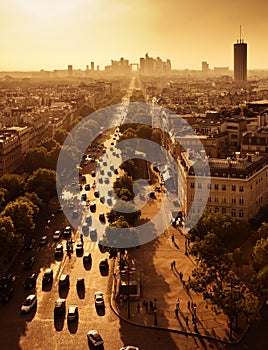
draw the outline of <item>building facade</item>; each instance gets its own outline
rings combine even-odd
[[[243,42],[244,41],[240,39],[235,45],[234,43],[234,80],[238,82],[246,82],[247,80],[247,44]]]

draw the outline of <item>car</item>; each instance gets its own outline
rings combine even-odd
[[[53,270],[49,268],[47,268],[44,273],[42,280],[42,286],[48,285],[52,283],[53,281]]]
[[[45,235],[41,237],[39,244],[42,246],[46,244],[48,239],[48,236]]]
[[[94,171],[92,171],[91,174],[92,177],[95,177],[96,176],[96,172]]]
[[[104,175],[104,169],[101,169],[100,172],[101,175]]]
[[[75,205],[74,202],[70,202],[68,205],[69,209],[73,209]]]
[[[100,176],[98,180],[100,184],[103,184],[103,178],[101,177]]]
[[[94,330],[90,330],[87,334],[87,336],[88,342],[89,342],[95,347],[96,347],[100,346],[104,344],[103,340],[98,331]]]
[[[62,257],[63,253],[63,246],[60,244],[58,244],[55,249],[54,251],[54,255],[57,259],[57,257]]]
[[[72,215],[73,218],[77,218],[79,215],[79,214],[78,210],[73,210]]]
[[[89,225],[91,225],[92,221],[92,219],[91,215],[87,215],[85,219],[85,222]]]
[[[35,294],[31,294],[27,296],[27,297],[23,303],[21,307],[21,313],[27,313],[31,311],[37,304],[37,296]]]
[[[27,250],[31,250],[34,246],[36,241],[34,238],[30,238],[25,245],[25,249]]]
[[[62,213],[63,211],[63,206],[61,205],[59,205],[57,209],[58,214],[59,213]]]
[[[64,236],[70,236],[72,232],[71,226],[66,226],[63,231]]]
[[[69,275],[67,274],[63,274],[60,276],[59,283],[59,288],[63,288],[68,286],[69,288],[70,280]]]
[[[101,272],[106,272],[109,268],[108,259],[106,258],[102,259],[101,259],[99,264],[99,268]]]
[[[90,211],[92,212],[96,212],[96,202],[94,202],[90,204]]]
[[[77,278],[76,286],[77,290],[85,290],[85,287],[84,278]]]
[[[3,290],[7,288],[11,285],[14,276],[11,274],[7,274],[9,275],[4,275],[0,280],[0,290]]]
[[[100,194],[101,193],[97,190],[94,191],[94,196],[97,198],[99,198]]]
[[[113,199],[109,198],[107,200],[107,204],[108,206],[112,206],[113,205],[112,200]]]
[[[106,177],[104,180],[105,184],[109,184],[109,178]]]
[[[86,180],[86,176],[84,175],[81,176],[81,181],[85,182]]]
[[[87,253],[85,254],[84,254],[83,258],[83,262],[84,264],[91,263],[92,262],[92,258],[91,253]]]
[[[67,317],[67,321],[73,321],[78,319],[78,307],[75,305],[73,305],[69,307]]]
[[[104,166],[107,166],[107,162],[105,160],[103,163]]]
[[[97,238],[97,229],[95,228],[91,228],[90,231],[90,236],[91,240],[95,241]]]
[[[104,306],[104,302],[103,293],[100,291],[94,293],[95,306],[98,307],[102,307]]]
[[[83,234],[87,235],[89,230],[88,225],[86,222],[82,224],[82,230]]]
[[[100,203],[105,203],[105,198],[106,197],[102,196],[100,198]]]
[[[114,172],[114,174],[118,175],[119,171],[118,173],[118,169],[115,169]]]
[[[120,350],[139,350],[139,348],[137,347],[128,345],[128,346],[121,347]]]
[[[105,215],[102,211],[99,215],[99,220],[104,223],[105,221]]]
[[[90,191],[90,184],[86,184],[85,187],[85,191]]]
[[[150,197],[151,198],[155,199],[156,197],[155,193],[153,190],[152,193],[151,191],[149,195]]]
[[[84,192],[81,196],[81,201],[86,201],[87,199],[87,194],[85,193]]]
[[[14,288],[10,286],[1,291],[1,302],[4,303],[8,302],[13,295],[14,293]]]
[[[35,261],[35,257],[32,256],[32,257],[27,258],[24,262],[24,269],[30,269],[33,265]]]
[[[81,242],[77,242],[76,245],[76,254],[82,254],[83,252],[83,242],[79,241]]]
[[[55,303],[54,310],[54,316],[65,315],[66,307],[66,300],[61,298],[58,298]]]
[[[109,170],[107,173],[107,174],[110,178],[112,175],[111,171]]]
[[[35,273],[33,273],[29,275],[26,279],[24,285],[24,289],[31,289],[31,288],[36,286],[37,274]]]
[[[60,230],[56,230],[53,235],[53,240],[56,241],[60,239],[61,235],[61,231]]]
[[[113,191],[110,189],[109,191],[108,189],[108,193],[107,191],[108,196],[112,196],[113,195]]]

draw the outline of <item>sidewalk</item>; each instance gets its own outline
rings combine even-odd
[[[130,310],[130,318],[128,318],[128,302],[120,300],[116,295],[112,295],[111,305],[117,315],[122,319],[140,326],[165,329],[172,332],[176,332],[232,344],[239,342],[246,332],[244,331],[238,334],[234,332],[232,341],[229,336],[230,331],[228,326],[227,317],[223,314],[216,315],[210,308],[206,306],[202,296],[192,291],[187,291],[182,281],[187,281],[194,266],[193,257],[185,255],[185,240],[183,234],[171,226],[166,233],[161,235],[158,239],[143,246],[131,253],[131,258],[135,260],[136,264],[136,272],[140,278],[141,282],[141,293],[140,300],[136,301],[130,300],[129,304]],[[174,311],[179,297],[179,308],[178,313]],[[193,314],[196,313],[196,328],[193,322]],[[195,312],[192,307],[192,303],[196,303]],[[175,267],[170,265],[175,261]],[[150,308],[150,302],[153,307],[154,308]],[[147,309],[145,302],[148,302]],[[174,234],[174,242],[172,237]]]

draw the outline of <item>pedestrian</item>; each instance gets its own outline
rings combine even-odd
[[[194,326],[196,322],[195,320],[195,317],[192,313],[192,322]]]
[[[150,310],[153,311],[153,301],[150,301],[149,304],[150,306]]]
[[[179,276],[181,281],[182,281],[183,275],[182,271],[181,273],[180,271]]]
[[[171,262],[171,269],[173,269],[173,262]]]
[[[185,280],[182,280],[183,287],[185,288]]]
[[[174,242],[174,234],[172,234],[172,238],[171,236],[172,239],[172,242]]]
[[[179,310],[176,306],[175,311],[175,318],[179,318],[178,317]]]
[[[186,324],[187,328],[189,324],[189,317],[187,315],[185,319]]]
[[[140,311],[140,304],[138,302],[137,307],[137,313],[141,312]]]
[[[190,305],[191,303],[188,299],[187,305],[189,310],[190,310]]]
[[[174,259],[173,264],[174,269],[176,266],[176,261]]]
[[[148,302],[146,300],[145,305],[146,312],[148,312]]]

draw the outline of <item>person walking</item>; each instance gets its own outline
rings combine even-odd
[[[189,310],[190,310],[190,306],[191,304],[190,300],[188,300],[187,305]]]
[[[178,320],[178,316],[179,310],[176,306],[175,311],[175,316]]]
[[[187,328],[189,324],[189,317],[187,315],[185,319],[186,324]]]

